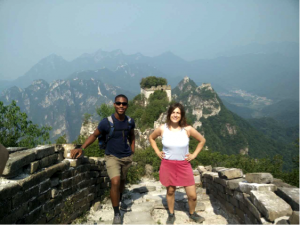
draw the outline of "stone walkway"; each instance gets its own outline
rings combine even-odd
[[[136,185],[127,185],[124,195],[125,203],[131,205],[132,211],[130,212],[125,212],[121,211],[123,219],[123,224],[165,224],[168,216],[166,198],[166,188],[161,185],[159,181],[143,178],[140,184]],[[204,224],[238,224],[236,219],[224,212],[217,201],[211,196],[205,194],[205,189],[197,186],[197,205],[196,210],[198,214],[205,218]],[[187,197],[183,187],[178,187],[175,196],[175,213],[176,219],[175,224],[195,224],[195,222],[189,222]],[[92,207],[87,217],[89,224],[112,224],[113,212],[110,199],[101,204],[101,208],[96,211]]]

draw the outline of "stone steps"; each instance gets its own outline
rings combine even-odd
[[[166,199],[165,197],[166,193],[166,189],[157,181],[155,181],[144,178],[141,183],[137,185],[127,186],[128,191],[124,196],[126,204],[131,204],[132,212],[121,212],[123,220],[123,224],[166,224],[168,215]],[[198,214],[205,218],[204,224],[233,224],[238,222],[232,218],[227,218],[228,216],[222,209],[217,201],[212,196],[208,196],[203,188],[197,186],[197,196],[198,202],[196,210]],[[177,188],[175,196],[175,215],[176,217],[175,224],[197,224],[194,222],[189,220],[187,197],[184,188]],[[102,209],[94,212],[92,209],[88,216],[88,223],[99,224],[112,224],[113,212],[110,199],[102,203]]]

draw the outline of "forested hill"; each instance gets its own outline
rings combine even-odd
[[[193,80],[186,77],[172,90],[172,96],[173,100],[180,102],[185,106],[189,120],[205,137],[207,141],[207,147],[213,151],[217,151],[227,154],[247,154],[254,158],[259,158],[273,156],[277,154],[282,155],[285,163],[285,168],[288,168],[292,158],[298,154],[298,149],[292,144],[282,143],[268,137],[249,124],[249,122],[230,111],[226,108],[210,84],[203,84],[198,87]]]

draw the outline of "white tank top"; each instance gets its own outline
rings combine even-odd
[[[167,125],[165,123],[165,127],[162,138],[163,150],[165,154],[165,158],[163,159],[172,160],[178,160],[180,161],[185,160],[186,154],[190,153],[189,152],[189,138],[184,128],[181,128],[181,130],[174,132],[170,131]]]

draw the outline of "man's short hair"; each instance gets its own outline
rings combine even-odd
[[[120,97],[122,97],[126,99],[128,103],[128,98],[124,95],[122,94],[120,94],[116,96],[115,99],[115,101],[116,103],[116,99]]]

